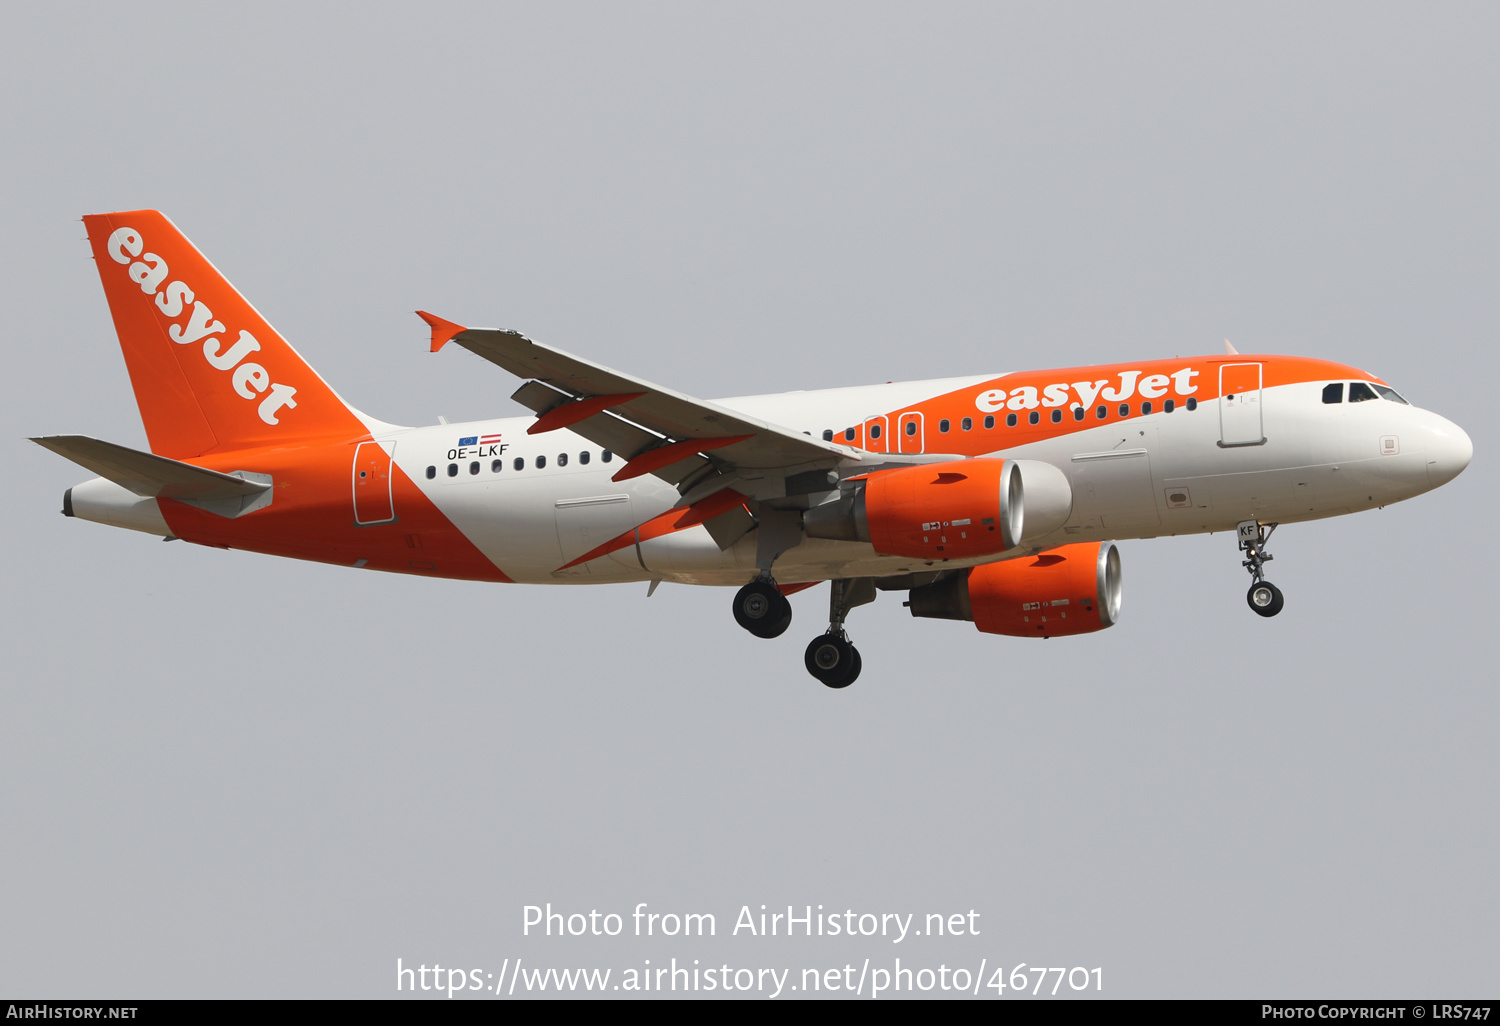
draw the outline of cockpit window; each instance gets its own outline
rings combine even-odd
[[[1369,384],[1362,382],[1351,382],[1349,389],[1349,402],[1352,403],[1378,399],[1378,397]]]
[[[1410,405],[1407,401],[1394,390],[1386,386],[1375,384],[1371,385],[1382,398],[1399,403],[1403,405]]]
[[[1343,402],[1344,383],[1340,382],[1335,382],[1324,387],[1322,394],[1322,402],[1325,404],[1338,404]]]

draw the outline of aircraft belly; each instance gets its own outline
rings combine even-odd
[[[551,573],[564,562],[556,524],[553,489],[549,481],[512,479],[502,481],[469,482],[439,493],[441,507],[455,526],[515,581],[551,580]]]

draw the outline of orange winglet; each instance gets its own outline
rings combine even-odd
[[[670,465],[695,454],[729,446],[754,436],[742,435],[724,437],[688,439],[646,451],[637,456],[611,478],[618,482],[638,477]]]
[[[430,352],[437,352],[457,334],[467,330],[464,326],[454,323],[422,310],[415,311],[432,329]]]
[[[643,396],[644,392],[594,396],[563,404],[541,415],[527,430],[527,434],[538,434],[571,426],[602,411]]]

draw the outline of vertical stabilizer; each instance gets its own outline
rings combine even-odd
[[[367,433],[363,422],[165,216],[152,209],[85,216],[84,221],[153,453],[177,460],[221,450],[259,447],[318,438],[353,438]]]

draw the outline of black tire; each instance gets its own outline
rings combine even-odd
[[[1261,581],[1252,585],[1247,594],[1247,603],[1254,612],[1263,617],[1269,617],[1277,615],[1282,609],[1284,605],[1284,597],[1279,588],[1267,581]]]
[[[858,677],[862,664],[858,651],[846,640],[834,634],[826,634],[813,639],[805,651],[804,663],[808,672],[826,686],[837,689],[848,686]]]
[[[857,649],[852,649],[853,655],[853,664],[850,673],[839,687],[846,687],[855,682],[858,678],[862,670],[862,659]]]
[[[785,632],[790,624],[792,612],[790,604],[774,585],[762,580],[753,581],[741,588],[734,598],[733,613],[740,626],[756,636],[763,638],[773,638]]]
[[[792,610],[788,600],[783,596],[779,598],[784,609],[784,613],[780,619],[774,623],[767,625],[763,625],[752,632],[758,637],[765,639],[770,639],[778,637],[786,632],[792,622]]]

